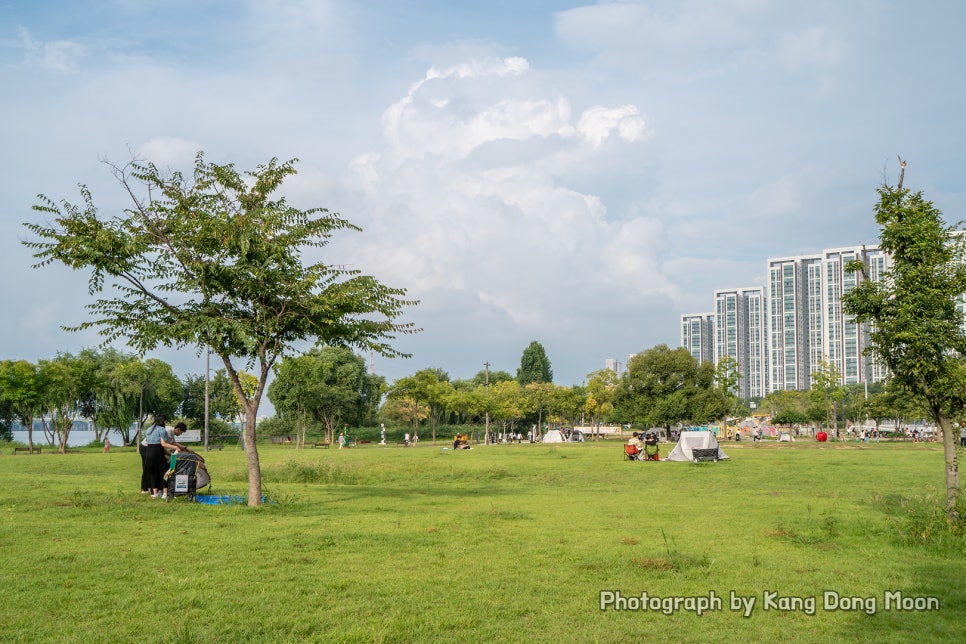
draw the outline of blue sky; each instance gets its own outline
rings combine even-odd
[[[376,359],[376,370],[391,381],[425,367],[441,367],[455,378],[469,378],[488,363],[514,373],[524,348],[535,339],[547,349],[558,384],[578,384],[611,357],[619,359],[659,343],[678,344],[680,313],[710,310],[713,289],[763,285],[766,259],[877,240],[872,212],[877,184],[897,176],[897,153],[908,161],[906,185],[925,191],[953,224],[966,209],[963,124],[966,4],[952,2],[714,0],[671,2],[487,2],[315,0],[238,2],[101,0],[0,3],[0,117],[4,164],[0,173],[2,300],[0,358],[36,360],[98,344],[98,337],[60,330],[85,318],[86,276],[57,266],[33,271],[22,222],[35,220],[36,194],[77,200],[76,184],[87,183],[105,213],[126,205],[100,159],[124,162],[133,152],[168,167],[188,169],[196,152],[247,170],[273,157],[300,159],[299,174],[285,189],[291,204],[337,210],[365,232],[339,236],[325,257],[374,275],[422,302],[406,316],[424,331],[396,342],[411,360]],[[203,360],[187,350],[156,352],[182,375],[203,371]]]

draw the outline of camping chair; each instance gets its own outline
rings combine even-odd
[[[630,444],[624,444],[624,460],[634,460],[632,461],[640,460],[640,451],[636,445]]]
[[[659,447],[657,443],[651,444],[646,443],[644,451],[645,456],[645,460],[659,460]]]

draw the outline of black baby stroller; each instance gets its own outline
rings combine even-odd
[[[166,475],[167,481],[167,493],[169,499],[178,496],[185,496],[194,501],[198,489],[210,485],[210,478],[206,469],[204,459],[198,454],[191,452],[179,452],[171,455],[171,467]]]

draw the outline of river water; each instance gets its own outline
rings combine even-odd
[[[92,431],[75,429],[69,434],[67,443],[68,447],[76,447],[85,446],[95,439],[95,433]],[[43,432],[44,431],[33,431],[33,442],[35,447],[45,447],[50,446]],[[122,446],[123,442],[120,434],[115,431],[111,431],[108,435],[110,442],[112,446]],[[26,444],[28,437],[28,433],[24,430],[19,431],[15,430],[13,432],[13,440]],[[55,443],[52,448],[58,447],[59,443]],[[130,437],[134,438],[133,431]]]

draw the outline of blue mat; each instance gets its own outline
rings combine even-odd
[[[204,504],[214,505],[223,504],[247,504],[247,498],[240,496],[229,496],[207,495],[196,495],[196,502]],[[262,497],[262,502],[264,502],[266,498]]]

